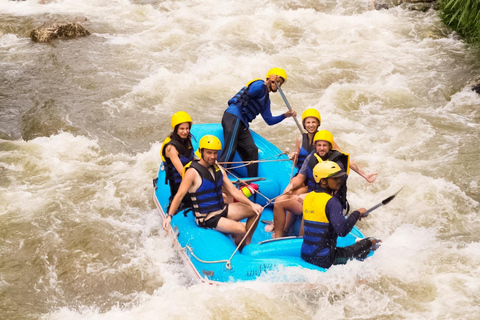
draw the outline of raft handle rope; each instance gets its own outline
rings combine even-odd
[[[232,164],[238,164],[240,165],[234,167],[230,167],[230,169],[235,169],[248,166],[249,165],[255,163],[272,162],[291,161],[291,159],[272,159],[272,158],[278,157],[282,155],[287,155],[289,154],[288,150],[283,152],[260,160],[240,161],[219,162],[216,162],[219,164],[223,166],[223,165]]]
[[[269,157],[259,160],[252,160],[247,162],[251,162],[253,163],[257,162],[261,162],[263,161],[267,162],[272,161],[277,161],[279,160],[269,160],[269,158],[270,159],[281,156],[282,155],[288,155],[289,153],[289,151],[285,151],[280,153],[279,154],[273,155]],[[234,164],[245,163],[245,161],[233,161],[229,162],[217,162],[220,164]],[[269,161],[264,161],[268,159]],[[286,159],[282,159],[280,160],[284,160]]]
[[[237,246],[235,250],[232,254],[229,259],[225,260],[219,260],[211,261],[203,260],[196,256],[193,251],[193,248],[187,245],[181,249],[183,250],[187,249],[194,258],[200,262],[209,264],[220,263],[225,263],[226,268],[229,270],[232,268],[231,261],[237,252],[238,252],[239,248],[245,240],[258,220],[260,218],[261,214],[255,218],[255,220],[248,230],[243,238]],[[283,193],[271,199],[262,194],[257,190],[254,192],[258,193],[266,199],[267,203],[262,207],[265,208],[273,202],[277,198],[283,195]],[[247,183],[229,171],[230,170],[224,169],[229,173],[236,178],[238,182],[248,185]]]
[[[239,183],[245,186],[248,186],[248,183],[247,183],[234,174],[232,173],[231,169],[232,168],[228,169],[224,167],[223,168],[224,170],[231,175],[236,179],[237,179],[236,183]],[[267,205],[271,203],[271,199],[270,199],[259,191],[257,190],[255,190],[255,193],[257,193],[263,197],[267,200]]]
[[[229,270],[232,268],[231,261],[236,253],[238,252],[239,248],[245,240],[246,238],[261,215],[257,215],[254,222],[249,229],[228,260],[207,261],[199,258],[193,253],[193,249],[187,245],[181,249],[188,249],[193,257],[199,261],[203,263],[207,263],[211,264],[216,263],[225,263],[226,268]],[[396,196],[403,188],[403,187],[393,195],[389,197],[384,200],[379,204],[367,210],[367,214],[372,211],[383,205],[387,204],[396,197]],[[270,204],[277,198],[283,195],[283,193],[274,198],[270,199],[264,195],[257,191],[255,191],[263,196],[267,200],[267,204],[262,207],[265,208]],[[247,183],[237,177],[226,169],[224,169],[228,172],[238,180],[238,181],[247,185]],[[371,248],[371,250],[376,250],[380,245],[378,239],[377,245]],[[354,235],[359,241],[361,238],[355,235]]]
[[[273,162],[291,161],[291,159],[277,159],[275,160],[253,160],[245,162],[219,162],[217,163],[221,165],[228,164],[241,163],[240,165],[232,167],[229,168],[231,169],[235,169],[248,166],[249,165],[254,163]]]
[[[231,261],[236,253],[238,252],[239,248],[246,238],[261,215],[257,215],[256,219],[252,225],[246,233],[244,237],[238,245],[235,250],[232,254],[229,259],[225,260],[216,260],[210,261],[201,259],[194,254],[193,249],[193,248],[188,245],[185,246],[180,248],[183,250],[187,249],[194,258],[200,262],[210,264],[221,263],[225,263],[226,268],[229,270],[232,268]],[[274,201],[277,198],[283,195],[284,194],[280,194],[280,195],[274,198],[270,199],[269,200],[267,197],[268,203],[262,207],[264,208]]]

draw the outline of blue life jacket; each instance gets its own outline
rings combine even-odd
[[[186,169],[192,168],[197,171],[202,179],[202,182],[200,186],[195,192],[191,193],[189,192],[192,203],[192,208],[197,221],[201,223],[207,216],[211,212],[223,209],[225,206],[222,193],[223,179],[223,175],[221,169],[216,165],[212,166],[215,176],[213,177],[210,171],[198,162],[198,160],[193,160],[187,167]]]
[[[325,192],[310,192],[305,198],[303,204],[304,233],[303,237],[303,241],[301,249],[301,257],[308,262],[315,260],[315,264],[327,267],[334,261],[335,255],[335,251],[337,240],[337,235],[334,230],[330,225],[329,218],[326,213],[326,208],[327,202],[333,197]]]
[[[180,153],[183,148],[177,141],[173,140],[172,141],[169,137],[164,140],[162,147],[162,152],[161,154],[165,171],[165,184],[169,183],[172,189],[174,186],[173,190],[178,190],[178,186],[179,186],[182,180],[182,173],[179,173],[169,158],[165,156],[165,150],[168,145],[173,145],[177,150],[179,152],[178,157],[181,162],[183,167],[187,164],[194,159],[194,155],[193,148],[189,148],[186,152],[186,154],[182,154]]]
[[[302,143],[299,150],[298,155],[297,163],[296,165],[299,171],[307,157],[311,152],[315,150],[315,145],[309,141],[308,134],[309,133],[302,133]]]
[[[255,119],[258,114],[260,114],[265,104],[261,104],[259,99],[251,99],[248,94],[248,90],[251,84],[257,81],[264,81],[261,79],[256,79],[251,81],[245,86],[232,98],[228,102],[229,105],[235,105],[240,111],[243,119],[247,122],[246,126]],[[266,98],[265,96],[265,101],[269,101],[268,91],[266,88],[265,92]]]
[[[342,153],[337,150],[331,150],[327,158],[322,160],[314,150],[311,154],[312,154],[309,160],[307,168],[308,192],[314,191],[316,188],[316,183],[313,174],[313,167],[320,162],[328,160],[342,164],[339,166],[344,168],[346,172],[346,177],[349,173],[349,155],[345,153]],[[346,186],[346,179],[343,181]]]

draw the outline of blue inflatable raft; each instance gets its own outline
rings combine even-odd
[[[324,269],[308,263],[301,259],[300,254],[302,239],[294,236],[278,239],[272,239],[272,234],[265,231],[263,223],[259,223],[254,233],[251,244],[244,247],[243,252],[238,251],[231,237],[214,230],[201,228],[196,224],[192,211],[185,214],[180,212],[172,218],[171,224],[175,234],[174,244],[183,260],[192,273],[195,281],[213,284],[270,279],[268,281],[286,282],[284,278],[280,277],[276,280],[263,276],[265,273],[291,267],[300,267],[324,272]],[[259,150],[259,160],[263,160],[259,165],[258,171],[260,180],[253,182],[259,185],[259,190],[265,197],[258,195],[249,198],[256,202],[263,206],[268,203],[267,199],[272,199],[281,194],[289,182],[292,167],[292,163],[284,153],[271,143],[252,131],[253,138]],[[171,189],[165,182],[165,172],[162,165],[159,171],[154,193],[154,200],[163,220],[165,216]],[[191,132],[195,138],[193,142],[194,149],[198,149],[198,142],[203,135],[212,134],[216,136],[224,143],[221,124],[197,124],[192,126]],[[365,238],[356,226],[351,233],[345,237],[338,239],[338,246],[352,245],[358,238]],[[231,170],[234,175],[228,174],[231,181],[240,185],[239,179],[246,176],[246,168],[244,166]],[[269,204],[264,210],[260,219],[273,221],[273,205]],[[233,162],[241,162],[240,157],[236,154]]]

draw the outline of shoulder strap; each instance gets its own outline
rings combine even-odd
[[[263,81],[263,79],[259,78],[255,79],[254,79],[248,82],[246,85],[247,89],[253,82],[258,81]]]
[[[348,153],[344,153],[337,150],[332,150],[332,151],[329,157],[329,160],[334,161],[338,160],[342,162],[345,167],[346,173],[348,175],[349,175],[350,169],[350,157]]]
[[[166,160],[165,154],[165,150],[168,144],[169,145],[171,141],[171,139],[172,138],[168,137],[163,141],[160,153],[162,161],[165,162]]]
[[[187,168],[194,168],[200,175],[203,179],[206,179],[216,184],[218,183],[222,176],[222,173],[220,169],[217,165],[214,165],[213,167],[215,171],[215,178],[211,175],[210,171],[198,162],[198,160],[193,160],[187,165],[185,171]]]

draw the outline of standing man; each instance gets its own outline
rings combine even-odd
[[[250,201],[244,194],[233,185],[222,168],[216,165],[217,155],[221,148],[221,143],[219,139],[212,135],[206,135],[200,139],[199,148],[201,156],[200,160],[193,160],[187,167],[183,179],[177,192],[172,202],[167,215],[163,223],[163,227],[166,231],[170,225],[171,219],[176,213],[176,211],[181,201],[187,192],[189,193],[196,222],[200,227],[213,229],[227,234],[231,234],[237,246],[239,245],[248,230],[252,227],[251,231],[239,248],[240,251],[245,245],[250,243],[254,231],[258,223],[257,215],[261,214],[263,207]],[[239,202],[227,204],[224,203],[222,192],[222,187],[234,197]],[[243,224],[238,221],[247,218],[246,224]]]
[[[342,248],[336,246],[338,236],[345,237],[352,229],[358,220],[365,216],[366,210],[367,209],[363,208],[353,211],[347,219],[343,214],[341,202],[332,195],[339,190],[342,184],[342,179],[345,174],[336,162],[328,161],[324,161],[316,165],[313,170],[313,175],[315,180],[316,186],[315,190],[309,193],[304,200],[303,205],[303,213],[304,233],[301,254],[302,259],[310,263],[324,268],[328,268],[333,264],[345,264],[348,260],[355,259],[361,260],[365,259],[371,250],[376,250],[379,246],[381,241],[374,238],[366,238],[361,240],[350,246]]]
[[[270,92],[277,92],[279,86],[286,82],[287,78],[285,70],[278,68],[274,68],[269,70],[266,76],[266,80],[258,79],[252,80],[244,87],[232,98],[228,102],[228,106],[222,118],[222,124],[225,144],[225,148],[222,153],[219,160],[221,162],[231,162],[237,150],[243,161],[247,161],[258,160],[258,150],[249,131],[249,123],[253,121],[259,113],[268,125],[274,125],[282,121],[288,117],[296,116],[296,112],[292,110],[277,116],[272,116],[269,95]],[[258,165],[256,162],[249,165],[247,168],[248,177],[254,177],[258,176]]]

